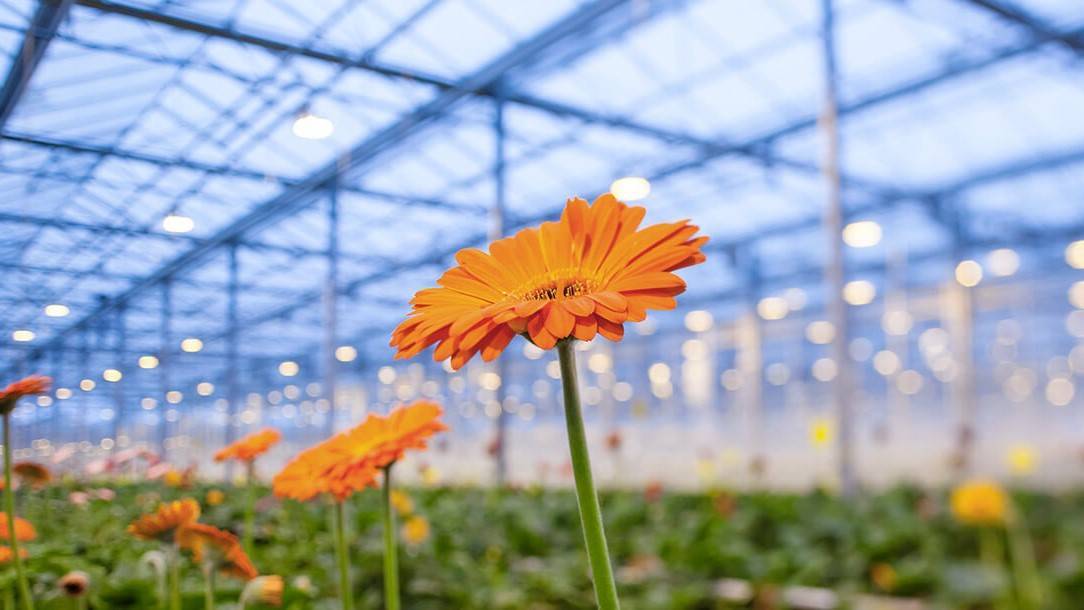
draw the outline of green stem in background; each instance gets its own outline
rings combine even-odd
[[[353,610],[352,588],[350,576],[350,570],[346,540],[346,524],[344,502],[336,501],[334,510],[335,522],[336,552],[339,571],[339,584],[340,596],[343,610]]]
[[[982,562],[999,580],[999,587],[994,602],[994,610],[1013,610],[1013,606],[1003,583],[1000,582],[1004,568],[1004,550],[1000,537],[1000,531],[992,527],[983,527],[979,529],[980,557]]]
[[[205,584],[205,610],[214,610],[215,606],[215,579],[216,567],[213,561],[205,561],[202,566]]]
[[[244,521],[243,547],[246,553],[251,557],[253,553],[254,521],[254,511],[255,507],[257,490],[255,482],[255,468],[254,461],[247,461],[246,484],[247,499],[245,508]]]
[[[573,340],[567,339],[558,342],[557,346],[560,363],[568,438],[575,483],[575,488],[590,567],[592,573],[596,598],[600,610],[617,610],[619,606],[617,591],[609,556],[597,492],[593,481],[579,394]]]
[[[15,605],[14,592],[11,587],[4,587],[3,592],[3,610],[15,610]]]
[[[391,487],[392,483],[391,472],[393,463],[384,468],[384,484],[383,489],[384,511],[383,528],[384,548],[384,568],[385,606],[386,610],[400,610],[400,602],[398,561],[394,510],[391,500]]]
[[[1026,522],[1018,511],[1012,510],[1006,523],[1014,580],[1017,588],[1020,605],[1023,610],[1038,610],[1042,605],[1042,585],[1035,558],[1033,543]]]
[[[170,610],[181,610],[182,606],[181,602],[180,585],[181,578],[180,574],[181,556],[178,549],[174,546],[169,548],[167,552],[169,567],[169,604]]]
[[[33,610],[34,606],[20,553],[20,549],[16,535],[12,464],[11,427],[11,411],[3,413],[3,441],[4,475],[5,487],[4,491],[9,537],[8,543],[11,548],[23,610]]]

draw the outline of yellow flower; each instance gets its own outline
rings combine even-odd
[[[1035,471],[1038,461],[1035,449],[1029,445],[1020,444],[1010,448],[1006,457],[1009,468],[1013,474],[1022,476],[1031,474]]]
[[[225,499],[225,494],[220,490],[216,489],[212,489],[207,492],[205,500],[207,505],[212,506],[216,506],[222,504]]]
[[[437,485],[440,481],[440,472],[434,466],[427,466],[422,469],[421,476],[423,484],[430,487]]]
[[[185,483],[183,473],[175,469],[171,469],[163,475],[163,480],[166,485],[175,488],[180,487]]]
[[[404,516],[410,516],[414,511],[414,504],[409,495],[402,491],[395,489],[390,492],[390,501],[397,513]]]
[[[884,563],[875,563],[870,570],[870,578],[874,585],[880,590],[886,592],[891,592],[896,586],[898,580],[896,571],[890,564]]]
[[[826,446],[831,442],[834,436],[834,428],[831,420],[827,418],[818,418],[810,425],[809,435],[810,441],[813,446],[818,448]]]
[[[1003,489],[995,482],[982,480],[973,480],[960,485],[952,492],[951,501],[951,510],[958,521],[971,525],[1000,525],[1006,521],[1009,510],[1009,498]]]
[[[402,528],[402,535],[405,541],[411,545],[417,545],[426,541],[430,534],[430,525],[427,519],[421,516],[416,515],[407,519]]]

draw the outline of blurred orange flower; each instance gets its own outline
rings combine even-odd
[[[45,466],[35,462],[24,461],[13,464],[13,473],[17,476],[24,482],[33,487],[42,487],[49,483],[52,479],[51,471]]]
[[[250,462],[266,452],[281,440],[281,433],[273,428],[266,428],[257,432],[244,437],[218,451],[214,457],[216,462],[231,460]]]
[[[371,415],[360,425],[303,452],[293,459],[274,479],[273,488],[276,495],[302,500],[307,500],[321,493],[330,493],[341,502],[351,494],[376,485],[379,471],[402,458],[406,451],[412,449],[426,449],[429,437],[448,428],[439,419],[443,412],[438,404],[427,401],[419,401],[409,405],[398,407],[386,416]]]
[[[194,560],[198,563],[210,561],[225,574],[246,580],[250,580],[258,576],[258,572],[242,548],[238,539],[235,535],[210,525],[194,522],[189,522],[180,526],[176,536],[177,544],[182,548],[191,552]]]
[[[138,538],[165,540],[183,525],[196,522],[200,515],[200,507],[197,501],[191,498],[187,498],[180,500],[161,504],[155,512],[142,516],[128,526],[128,532]]]
[[[25,519],[19,517],[15,517],[15,532],[17,541],[31,541],[37,538],[36,530],[31,522]],[[8,521],[8,517],[6,512],[0,512],[0,539],[7,540],[10,538],[10,533]]]
[[[0,565],[7,564],[13,560],[13,556],[12,549],[7,546],[0,546]],[[20,548],[20,558],[26,558],[28,554],[25,548]]]
[[[492,242],[488,253],[468,248],[456,254],[458,265],[445,272],[437,281],[438,287],[421,290],[414,296],[409,317],[394,330],[390,344],[397,349],[396,358],[411,358],[435,343],[434,360],[450,359],[451,368],[458,369],[478,352],[486,362],[495,359],[517,334],[524,334],[541,349],[552,349],[559,340],[571,337],[589,342],[597,334],[616,342],[623,337],[623,323],[644,321],[648,309],[668,310],[676,308],[675,296],[685,291],[685,282],[672,272],[705,261],[700,249],[708,238],[695,236],[699,228],[686,221],[653,225],[637,230],[647,211],[643,207],[626,205],[607,192],[590,204],[579,198],[570,198],[559,221],[520,231],[513,236]]]
[[[49,390],[52,382],[51,378],[39,375],[32,375],[25,378],[15,381],[2,390],[0,390],[0,413],[8,413],[13,410],[19,399],[28,396],[42,394]]]

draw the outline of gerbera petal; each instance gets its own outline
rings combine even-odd
[[[545,323],[546,330],[555,337],[560,338],[567,337],[572,331],[575,321],[575,316],[567,310],[561,301],[556,301],[548,308]]]
[[[579,296],[562,302],[567,310],[571,313],[579,317],[589,316],[595,310],[595,304],[593,300],[585,296]]]
[[[589,316],[585,317],[577,317],[573,331],[573,336],[578,339],[584,341],[589,341],[593,340],[597,333],[598,327],[598,323],[595,316]]]
[[[617,342],[621,340],[624,332],[623,324],[611,322],[602,318],[598,318],[598,333],[609,340]]]
[[[627,306],[627,299],[619,293],[611,291],[606,291],[589,295],[595,302],[605,307],[615,311],[624,311]]]

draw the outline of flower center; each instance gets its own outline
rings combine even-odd
[[[522,300],[552,300],[569,299],[590,293],[597,289],[597,282],[592,279],[583,277],[578,269],[554,271],[536,278],[517,289],[512,295]]]

